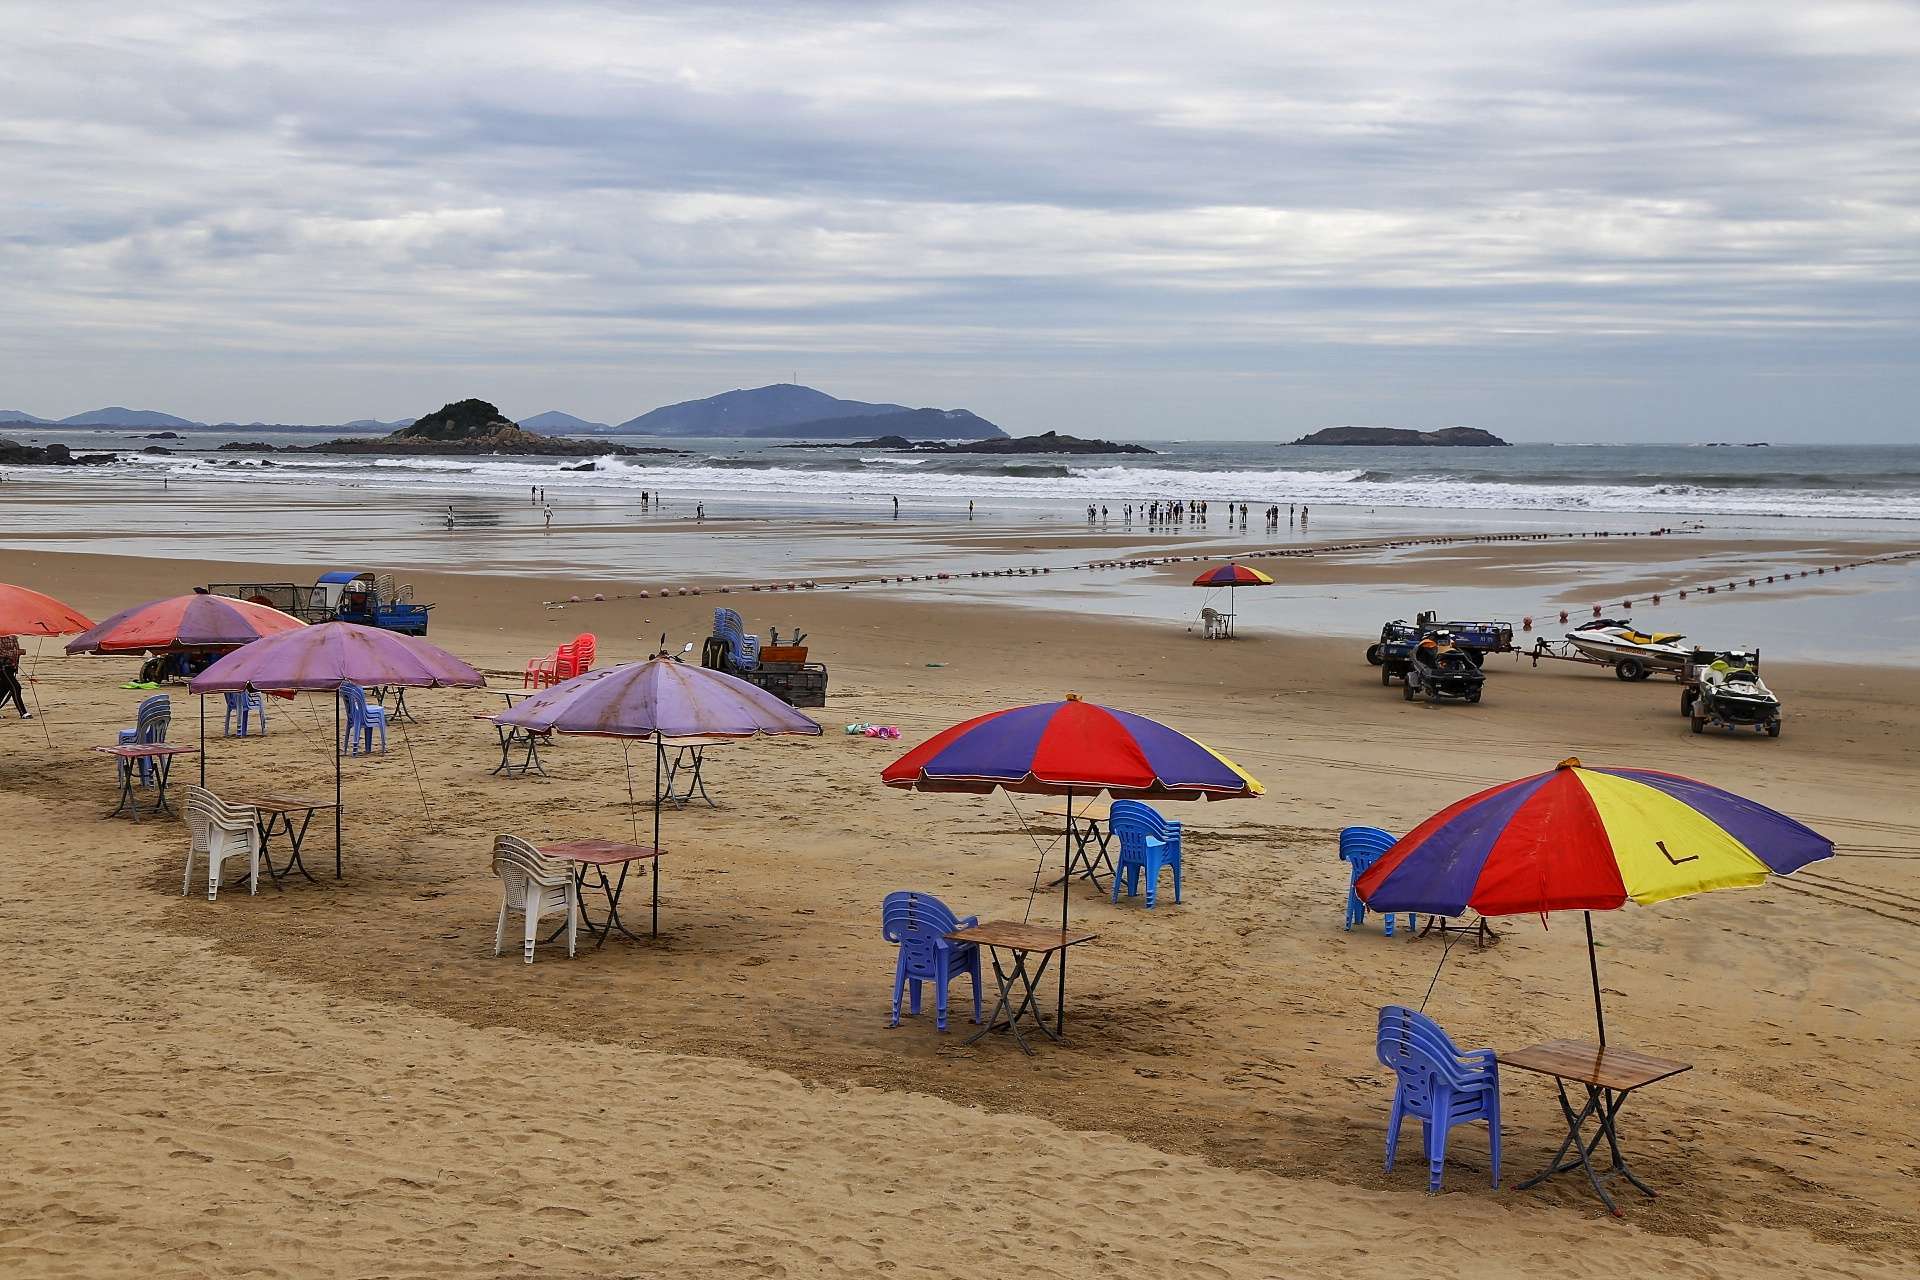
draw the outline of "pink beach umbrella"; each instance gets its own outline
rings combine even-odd
[[[820,735],[821,725],[756,685],[720,671],[688,665],[661,654],[644,661],[590,671],[525,700],[493,718],[496,723],[538,733],[560,733],[628,739],[652,739],[655,749],[653,848],[659,848],[661,815],[661,770],[666,740],[686,738],[745,738],[780,735]],[[658,858],[653,860],[653,928],[657,935],[658,895]]]
[[[471,665],[423,639],[364,625],[337,621],[310,626],[257,640],[219,660],[189,682],[189,691],[196,694],[235,692],[334,691],[336,779],[336,878],[341,878],[341,787],[339,700],[337,692],[343,684],[471,688],[485,687],[485,677]]]

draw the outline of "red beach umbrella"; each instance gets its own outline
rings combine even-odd
[[[86,630],[65,646],[69,654],[153,653],[231,649],[271,635],[301,629],[306,623],[269,606],[207,594],[194,593],[144,603],[121,611]]]
[[[21,586],[0,583],[0,635],[21,635],[54,636],[84,631],[94,626],[93,622],[78,611],[47,595]]]

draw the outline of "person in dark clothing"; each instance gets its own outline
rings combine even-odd
[[[0,636],[0,710],[4,710],[6,703],[10,700],[14,703],[22,719],[33,718],[24,701],[24,692],[18,674],[19,663],[24,653],[15,635]]]

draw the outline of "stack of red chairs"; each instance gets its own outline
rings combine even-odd
[[[542,688],[559,684],[592,668],[596,650],[596,637],[591,633],[582,633],[572,642],[558,646],[552,654],[527,661],[523,676],[523,687]]]

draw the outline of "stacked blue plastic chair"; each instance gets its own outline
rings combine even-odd
[[[961,974],[971,976],[975,1024],[982,1018],[982,957],[977,944],[947,940],[945,934],[979,924],[976,916],[958,920],[950,908],[930,895],[909,891],[890,892],[883,902],[883,936],[898,947],[889,1027],[899,1025],[902,990],[911,982],[910,1012],[917,1016],[921,1010],[923,981],[934,983],[938,1029],[946,1030],[950,983]]]
[[[726,640],[732,664],[736,670],[754,670],[758,665],[760,642],[757,635],[745,633],[743,621],[737,611],[723,606],[714,610],[714,634]]]
[[[1112,802],[1109,817],[1109,832],[1121,846],[1109,901],[1117,902],[1124,882],[1128,898],[1140,893],[1143,874],[1145,881],[1145,907],[1155,908],[1161,871],[1170,868],[1173,876],[1174,900],[1177,904],[1182,900],[1181,823],[1167,821],[1154,809],[1140,801],[1120,799]]]
[[[1461,1052],[1437,1024],[1419,1012],[1400,1006],[1385,1006],[1379,1011],[1377,1047],[1378,1060],[1396,1073],[1397,1081],[1386,1142],[1385,1169],[1392,1170],[1401,1124],[1410,1115],[1422,1120],[1423,1143],[1429,1170],[1429,1192],[1439,1191],[1448,1135],[1452,1127],[1485,1119],[1488,1124],[1493,1188],[1499,1186],[1501,1142],[1498,1069],[1493,1049]]]
[[[251,690],[239,692],[229,692],[225,694],[225,719],[223,731],[224,736],[233,736],[236,717],[238,722],[238,736],[249,736],[250,718],[258,716],[259,736],[265,736],[267,731],[267,718],[262,695]]]
[[[363,687],[346,682],[339,687],[339,695],[344,705],[346,716],[342,746],[342,754],[372,753],[374,732],[378,731],[381,754],[386,751],[387,721],[385,709],[377,704],[369,704]]]
[[[171,720],[171,700],[168,694],[155,694],[143,699],[138,706],[135,727],[118,731],[117,740],[120,745],[142,745],[166,742]],[[157,775],[153,761],[142,759],[137,762],[141,785],[152,785]]]
[[[1343,828],[1339,835],[1339,857],[1350,864],[1350,877],[1345,928],[1349,930],[1356,924],[1363,923],[1368,911],[1354,887],[1365,872],[1397,842],[1397,837],[1386,831],[1375,827],[1353,826]],[[1395,927],[1392,913],[1383,913],[1384,935],[1394,937]],[[1410,932],[1416,924],[1415,913],[1408,912],[1405,923]]]

